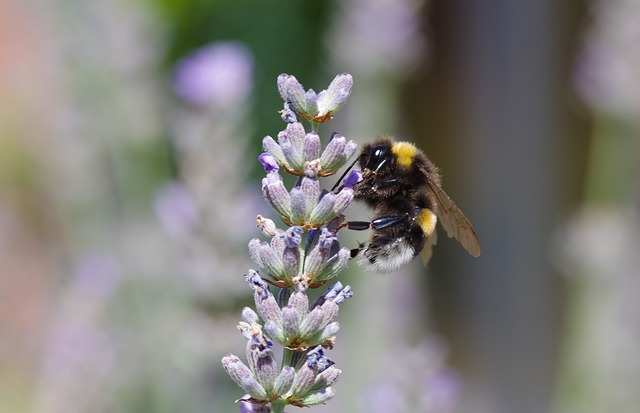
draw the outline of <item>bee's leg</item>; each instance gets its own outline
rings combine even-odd
[[[361,231],[366,230],[371,228],[375,230],[389,227],[405,220],[409,217],[406,213],[402,215],[388,216],[378,218],[371,221],[348,221],[342,224],[341,228],[345,227],[352,230]]]
[[[386,228],[406,220],[408,218],[408,214],[401,215],[381,217],[371,221],[371,228],[376,230]]]
[[[366,221],[348,221],[342,225],[345,227],[352,230],[361,231],[366,230],[372,228],[372,222]]]

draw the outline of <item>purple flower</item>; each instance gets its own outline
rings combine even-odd
[[[362,181],[363,177],[361,170],[353,169],[343,181],[343,185],[348,188],[352,188],[353,187],[357,184]]]
[[[211,104],[226,105],[240,102],[247,97],[253,86],[253,56],[247,47],[241,43],[228,41],[215,43],[199,49],[180,60],[176,65],[173,86],[175,93],[184,100],[195,105],[207,105]]]
[[[270,153],[266,152],[260,155],[258,159],[259,159],[259,161],[263,166],[266,172],[277,171],[278,171],[279,167],[274,157]]]
[[[269,409],[265,406],[260,404],[256,404],[248,401],[246,400],[241,400],[239,403],[240,409],[240,413],[269,413]],[[251,397],[248,394],[247,397]]]

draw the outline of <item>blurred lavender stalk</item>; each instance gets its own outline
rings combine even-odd
[[[633,411],[640,409],[640,358],[637,351],[640,338],[640,303],[637,294],[640,289],[640,257],[637,252],[640,241],[640,169],[638,161],[640,146],[640,90],[637,86],[640,80],[640,3],[632,0],[592,1],[593,24],[585,33],[585,44],[577,62],[575,81],[578,91],[594,112],[595,118],[585,192],[585,205],[568,223],[558,237],[557,262],[566,275],[572,288],[567,320],[567,329],[561,361],[556,409],[558,413]]]
[[[48,336],[48,345],[38,385],[41,389],[35,401],[34,412],[67,412],[69,400],[74,399],[74,412],[109,411],[113,406],[113,399],[117,391],[118,382],[111,379],[118,373],[118,362],[122,355],[121,343],[115,333],[106,326],[106,314],[109,310],[109,303],[118,287],[122,274],[118,264],[112,256],[102,252],[93,252],[82,258],[77,264],[70,284],[66,289],[63,300],[52,321],[52,328]],[[82,396],[78,398],[79,382],[82,382]]]
[[[251,123],[246,116],[253,84],[253,55],[241,42],[227,41],[209,44],[182,58],[176,66],[173,82],[173,90],[183,103],[176,108],[171,118],[172,141],[178,166],[180,182],[168,182],[166,187],[159,192],[156,202],[156,213],[166,230],[179,238],[178,247],[183,253],[182,270],[189,279],[194,293],[209,301],[215,301],[223,306],[242,293],[231,274],[242,272],[246,265],[241,257],[245,257],[241,243],[255,228],[246,222],[246,215],[256,215],[261,204],[259,195],[245,189],[247,169],[243,168],[246,138],[251,132]],[[222,274],[212,277],[220,268],[229,269]]]
[[[43,170],[39,187],[44,188],[46,215],[56,234],[57,262],[78,268],[73,276],[56,280],[60,296],[51,303],[50,324],[42,336],[42,362],[33,385],[34,411],[39,413],[179,410],[185,412],[221,410],[227,406],[216,393],[226,391],[216,375],[204,381],[231,338],[214,333],[214,321],[192,305],[194,290],[206,297],[211,290],[205,278],[225,283],[215,264],[208,259],[219,245],[229,249],[234,236],[242,235],[211,231],[222,219],[236,231],[243,228],[236,205],[246,205],[239,179],[225,178],[229,184],[211,187],[211,176],[196,163],[188,165],[191,187],[172,181],[160,190],[153,206],[151,198],[159,170],[168,167],[156,159],[153,165],[131,161],[149,161],[139,153],[158,155],[166,145],[160,138],[168,121],[183,134],[181,144],[190,145],[188,153],[211,153],[211,143],[204,138],[219,137],[226,150],[224,157],[214,158],[216,183],[223,182],[220,170],[228,170],[242,149],[237,147],[247,129],[242,110],[252,86],[251,77],[238,71],[242,84],[225,84],[226,92],[207,82],[202,88],[209,88],[191,108],[195,110],[225,99],[225,118],[215,118],[217,123],[190,121],[198,116],[182,108],[183,116],[165,117],[164,108],[169,98],[160,92],[165,89],[157,75],[162,58],[164,34],[151,6],[137,2],[99,0],[90,2],[41,2],[45,30],[51,39],[58,83],[62,86],[49,115],[55,120],[38,160]],[[212,199],[214,189],[227,203],[215,201],[216,214],[203,215],[212,220],[201,226],[201,204]],[[191,267],[180,269],[182,244],[197,245]],[[217,328],[232,327],[235,321],[221,312],[215,321]],[[201,242],[196,228],[218,243]],[[224,253],[225,265],[233,259],[233,254]],[[225,291],[232,299],[235,284]],[[151,213],[154,207],[158,221]]]

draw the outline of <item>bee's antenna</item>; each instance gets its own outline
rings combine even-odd
[[[337,181],[331,190],[332,193],[339,185],[345,177],[358,161],[358,158],[356,158],[351,164],[344,172],[340,178]]]

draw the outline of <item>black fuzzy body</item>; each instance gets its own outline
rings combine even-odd
[[[440,179],[436,168],[421,151],[417,149],[409,165],[400,165],[392,149],[397,142],[389,137],[382,137],[364,146],[358,160],[359,165],[363,173],[363,180],[354,187],[356,199],[362,200],[373,209],[373,219],[370,223],[374,233],[371,238],[363,247],[361,251],[369,264],[373,265],[375,271],[391,271],[403,265],[422,251],[428,237],[433,234],[426,234],[417,219],[425,208],[436,214],[437,203],[428,187],[425,177],[425,172],[429,173],[437,183]],[[397,217],[397,221],[389,225],[385,225],[391,217]]]

